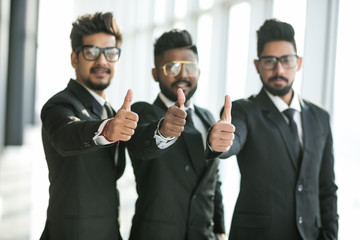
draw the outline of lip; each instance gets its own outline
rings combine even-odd
[[[272,81],[276,84],[279,84],[286,83],[286,81],[280,78],[278,78]]]
[[[187,82],[182,81],[180,82],[179,82],[175,84],[174,85],[174,86],[176,89],[180,88],[184,91],[187,91],[185,90],[189,89],[189,85],[191,85]]]
[[[276,85],[282,85],[287,83],[287,80],[284,79],[280,77],[276,77],[278,78],[274,78],[270,79],[270,83],[271,82]]]
[[[98,68],[91,68],[90,73],[96,75],[98,77],[102,77],[108,74],[110,74],[110,69],[106,68],[100,68],[96,67]]]

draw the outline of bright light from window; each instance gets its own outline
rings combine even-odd
[[[173,27],[175,28],[182,29],[186,29],[186,24],[182,21],[179,21],[175,22],[175,23]]]
[[[199,86],[197,90],[196,96],[196,102],[201,106],[206,106],[207,102],[207,96],[209,84],[205,83],[210,80],[210,65],[211,53],[212,25],[213,23],[211,15],[207,14],[203,14],[199,19],[198,23],[197,44],[199,55],[199,65],[201,72],[199,80]]]
[[[182,18],[186,15],[187,1],[185,0],[175,0],[175,17],[178,18]]]
[[[360,82],[358,75],[358,70],[360,51],[359,46],[360,33],[357,28],[355,23],[359,23],[360,19],[358,11],[360,8],[360,2],[349,0],[340,0],[337,42],[336,62],[335,75],[333,127],[336,177],[339,188],[338,193],[338,210],[340,217],[339,239],[351,239],[358,238],[359,234],[357,230],[358,226],[358,220],[360,216],[360,188],[356,187],[360,180],[359,174],[360,166],[360,150],[359,146],[360,140],[360,127],[359,123],[360,113],[358,110]],[[350,112],[351,108],[355,110]]]
[[[154,20],[155,24],[161,24],[165,19],[165,13],[166,1],[164,0],[155,0],[154,13]]]
[[[305,35],[306,15],[306,0],[274,0],[273,16],[278,19],[282,21],[287,22],[292,25],[295,31],[295,36],[297,48],[297,52],[299,56],[303,56],[304,42]],[[300,93],[301,86],[302,72],[301,70],[296,74],[296,79],[293,86],[296,91]]]
[[[214,0],[199,0],[199,5],[200,9],[207,9],[211,8],[214,3]]]
[[[231,7],[229,16],[229,27],[227,69],[227,78],[226,85],[227,83],[226,91],[232,99],[236,99],[244,97],[245,91],[245,84],[247,75],[248,57],[249,36],[250,16],[250,3],[241,3]]]

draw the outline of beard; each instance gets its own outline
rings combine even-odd
[[[92,90],[97,91],[102,91],[106,89],[110,84],[110,81],[109,81],[106,83],[96,83],[92,82],[90,79],[86,81],[87,86]]]
[[[108,79],[108,81],[104,83],[105,82],[95,82],[97,81],[95,78],[95,81],[92,81],[91,77],[88,77],[85,81],[86,86],[92,90],[97,91],[102,91],[106,89],[110,84],[110,79]],[[101,69],[108,74],[112,73],[111,72],[111,70],[107,68],[94,67],[90,69],[90,73],[94,74],[97,70]]]
[[[282,97],[289,93],[292,88],[294,81],[291,82],[291,84],[281,88],[275,88],[270,86],[270,84],[265,83],[262,77],[260,75],[261,80],[263,84],[263,87],[273,95],[276,96]],[[270,80],[267,81],[271,82],[274,81],[279,78],[287,82],[288,83],[289,81],[290,80],[282,76],[275,76],[268,79]]]
[[[184,92],[186,99],[185,101],[188,101],[193,96],[196,91],[197,87],[197,83],[192,89],[192,83],[186,80],[181,80],[174,82],[171,86],[171,88],[169,88],[165,85],[161,83],[163,82],[159,79],[158,81],[161,92],[169,99],[174,102],[176,102],[178,97],[177,96],[177,92],[173,92],[171,89],[175,87],[179,82],[185,82],[187,83],[190,90],[189,91],[186,95],[185,92]]]

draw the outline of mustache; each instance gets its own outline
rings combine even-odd
[[[171,84],[172,87],[175,87],[177,84],[182,83],[186,83],[189,88],[190,86],[191,88],[192,84],[191,82],[184,79],[180,79],[182,80],[179,80]]]
[[[106,73],[110,74],[111,72],[112,71],[108,68],[98,67],[93,67],[90,69],[90,73],[94,73],[99,70],[105,71]]]
[[[286,78],[280,75],[276,76],[269,78],[270,83],[271,81],[275,81],[277,79],[281,79],[287,82],[288,82],[290,81]]]

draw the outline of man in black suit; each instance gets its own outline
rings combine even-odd
[[[159,83],[161,92],[153,104],[139,102],[132,105],[132,109],[139,115],[139,123],[133,138],[129,141],[128,148],[136,179],[138,197],[130,236],[131,240],[146,240],[150,239],[163,240],[208,240],[224,238],[224,226],[222,197],[218,172],[219,159],[205,160],[204,153],[207,129],[215,122],[209,111],[194,105],[191,98],[196,91],[199,74],[197,48],[193,44],[191,36],[186,30],[178,30],[174,29],[163,34],[154,44],[155,66],[151,71],[155,81]]]
[[[241,184],[240,191],[234,212],[229,236],[229,240],[256,239],[278,240],[315,239],[337,239],[338,225],[336,185],[334,171],[333,143],[329,120],[329,114],[321,108],[301,98],[292,88],[296,73],[301,68],[302,58],[297,55],[294,37],[294,30],[290,24],[273,19],[266,21],[257,32],[258,42],[258,59],[253,62],[264,86],[259,94],[227,104],[224,108],[222,119],[214,125],[209,135],[209,142],[211,149],[209,157],[218,156],[220,152],[224,152],[219,157],[226,158],[236,154],[241,174]],[[236,137],[232,143],[234,132]]]
[[[129,140],[133,134],[137,124],[138,115],[130,110],[132,93],[129,89],[121,108],[116,113],[106,101],[105,89],[109,86],[115,71],[117,62],[120,56],[120,48],[122,36],[111,13],[97,13],[93,15],[85,15],[80,17],[74,22],[70,37],[72,45],[71,61],[76,73],[76,80],[70,80],[67,87],[47,101],[41,110],[43,144],[49,171],[50,186],[49,191],[50,196],[46,224],[41,239],[60,240],[80,240],[121,239],[118,220],[119,195],[116,186],[116,180],[122,175],[125,165],[125,159],[124,142]]]

